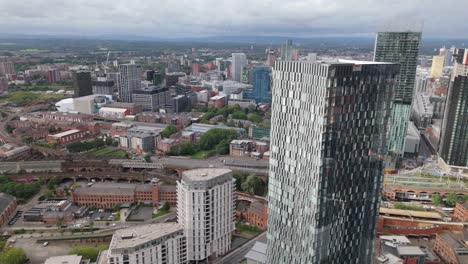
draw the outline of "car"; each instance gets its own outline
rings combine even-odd
[[[116,226],[116,224],[114,223],[112,223],[111,226]]]
[[[48,246],[49,242],[44,242],[43,244],[43,248],[44,247]]]
[[[49,228],[53,227],[51,226],[53,225],[47,225],[44,227]]]

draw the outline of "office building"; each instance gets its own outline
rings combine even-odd
[[[275,63],[276,59],[275,51],[271,49],[270,48],[267,52],[267,60],[266,65],[267,63],[268,67],[273,67],[274,63]]]
[[[153,70],[146,70],[145,73],[145,80],[152,82],[154,79],[154,75],[155,71]]]
[[[89,71],[83,70],[79,70],[77,71],[73,71],[72,74],[73,81],[74,87],[74,97],[80,97],[90,95],[92,95],[92,89],[91,72]]]
[[[268,238],[267,263],[271,264],[288,263],[294,264],[305,263],[371,263],[383,178],[383,157],[385,147],[387,124],[391,111],[391,96],[395,79],[399,69],[397,64],[371,62],[343,61],[335,62],[277,61],[272,72],[272,115],[269,176]]]
[[[171,100],[172,100],[170,91],[167,87],[157,86],[151,86],[147,88],[142,88],[134,91],[132,95],[132,101],[137,104],[141,105],[143,111],[156,111],[160,109],[165,109],[166,106],[171,104]]]
[[[166,109],[169,113],[173,113],[188,112],[191,110],[191,103],[190,98],[186,95],[179,95],[172,97],[170,100],[170,105],[168,105]]]
[[[292,60],[294,61],[298,60],[298,49],[297,49],[293,47],[293,42],[292,40],[288,40],[287,43],[281,45],[281,60],[286,61]]]
[[[374,57],[374,62],[387,62],[400,64],[400,71],[397,77],[394,92],[394,99],[387,141],[388,150],[394,153],[401,155],[404,147],[404,141],[408,126],[415,80],[421,37],[422,32],[405,31],[407,32],[378,32],[376,39]]]
[[[201,261],[206,260],[211,256],[216,257],[224,254],[230,250],[231,246],[231,235],[234,230],[235,192],[235,181],[232,176],[232,171],[228,169],[214,168],[207,168],[205,169],[197,169],[182,172],[182,180],[178,182],[177,186],[178,194],[178,222],[184,229],[187,247],[187,260],[192,261]]]
[[[443,72],[445,56],[433,56],[431,70],[431,77],[434,78],[439,78],[441,77]]]
[[[187,263],[186,248],[186,240],[183,229],[176,223],[160,223],[156,224],[144,225],[117,230],[114,234],[107,253],[108,264],[127,264],[131,263],[148,264],[164,264],[168,263],[175,264],[180,264]]]
[[[425,129],[431,126],[434,113],[434,109],[431,103],[429,94],[420,93],[416,93],[413,102],[411,113],[411,119],[419,129]]]
[[[271,71],[269,67],[254,66],[252,70],[252,84],[253,88],[249,93],[245,93],[245,99],[253,99],[257,103],[271,103],[271,93],[270,74]]]
[[[232,53],[231,78],[233,78],[231,79],[237,82],[242,82],[242,78],[244,69],[247,66],[248,62],[245,54],[243,53]]]
[[[452,57],[454,53],[455,48],[453,47],[449,49],[448,49],[444,46],[439,50],[439,54],[440,56],[444,56],[444,67],[452,66],[453,64],[453,59]]]
[[[446,103],[442,129],[442,135],[439,149],[439,153],[442,158],[447,164],[457,166],[468,166],[468,128],[467,130],[468,119],[468,49],[457,49],[455,52],[455,64],[452,75],[452,80],[450,85]]]
[[[92,82],[92,90],[93,94],[111,95],[114,94],[115,81],[106,79],[106,77],[98,77],[98,80]]]
[[[157,85],[161,85],[163,83],[164,79],[164,75],[163,73],[159,71],[155,71],[153,75],[153,84],[157,86]]]
[[[136,64],[120,64],[119,67],[119,97],[120,101],[125,102],[132,102],[132,97],[133,91],[139,89],[141,84],[140,77],[139,79],[138,69]]]

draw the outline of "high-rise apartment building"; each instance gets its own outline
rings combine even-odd
[[[253,99],[257,103],[271,103],[271,88],[270,79],[271,71],[270,67],[260,66],[254,66],[252,69],[252,90],[249,90],[249,93],[245,92],[243,96],[247,99]]]
[[[232,80],[239,82],[243,81],[242,80],[243,72],[248,63],[246,56],[244,53],[232,53],[232,59],[231,72]]]
[[[187,263],[186,254],[186,240],[182,227],[176,223],[160,223],[156,224],[144,225],[123,229],[117,230],[113,236],[107,252],[108,264],[128,264],[132,263],[147,264],[164,264],[168,263],[175,264],[183,264]]]
[[[79,71],[74,71],[72,74],[74,85],[74,97],[80,97],[90,95],[92,94],[92,89],[91,72],[86,70],[77,70]]]
[[[468,166],[468,131],[467,127],[468,121],[468,49],[456,49],[454,54],[455,64],[452,75],[452,80],[450,84],[447,100],[445,106],[445,110],[442,128],[442,135],[439,149],[439,153],[442,158],[447,164],[457,166]]]
[[[285,61],[294,60],[292,61],[298,60],[298,49],[294,48],[292,40],[288,40],[287,43],[281,45],[281,60]]]
[[[132,102],[132,97],[133,91],[140,88],[141,84],[140,77],[139,79],[138,69],[136,64],[119,64],[119,74],[120,72],[119,79],[119,97],[122,102]]]
[[[178,196],[178,223],[184,228],[185,232],[187,247],[187,260],[192,261],[201,261],[206,259],[211,256],[219,256],[225,254],[231,247],[231,235],[234,230],[234,223],[235,199],[234,195],[235,187],[235,181],[232,176],[232,171],[228,169],[211,168],[186,171],[182,172],[182,180],[178,182],[177,188]]]
[[[400,64],[400,71],[397,77],[394,92],[394,100],[388,135],[388,150],[398,154],[403,154],[405,139],[407,132],[416,73],[421,38],[422,32],[405,31],[403,32],[378,32],[376,39],[374,57],[374,62],[387,62]]]
[[[269,182],[268,237],[267,264],[292,263],[371,263],[383,176],[383,156],[385,149],[387,122],[391,112],[391,97],[399,65],[387,63],[347,61],[333,62],[277,61],[272,72],[272,115]]]
[[[433,56],[431,70],[431,77],[435,78],[439,78],[441,77],[443,72],[445,56]]]

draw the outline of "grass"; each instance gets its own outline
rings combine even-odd
[[[422,206],[414,205],[405,204],[399,203],[395,203],[394,208],[395,206],[395,209],[407,210],[418,211],[426,211]]]
[[[48,148],[54,149],[60,144],[56,143],[51,143],[43,142],[37,141],[39,142],[35,142],[34,144],[40,146]]]
[[[7,102],[9,102],[18,106],[24,106],[29,104],[35,101],[44,101],[50,99],[60,99],[64,97],[64,95],[62,94],[39,94],[31,92],[28,92],[20,91],[18,92],[14,92],[6,94],[7,95],[0,96],[0,101]]]
[[[205,150],[201,150],[192,155],[192,158],[199,159],[204,159],[215,155],[216,152],[214,150],[210,150],[204,151]]]
[[[262,229],[256,226],[247,225],[239,222],[238,222],[236,224],[236,229],[241,232],[246,232],[250,233],[257,234],[262,232]]]
[[[22,51],[20,52],[29,53],[42,53],[49,52],[49,50],[32,49],[31,49],[24,49],[19,51]]]
[[[156,218],[167,214],[169,213],[169,210],[159,210],[155,215],[153,212],[152,217],[152,218]]]
[[[87,153],[93,155],[97,156],[116,157],[125,157],[126,153],[124,150],[117,150],[104,148],[102,149],[93,150]]]

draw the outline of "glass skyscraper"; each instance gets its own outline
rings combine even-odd
[[[257,103],[271,103],[271,68],[264,66],[256,66],[252,68],[252,90],[246,91],[245,96],[246,99],[253,99]]]
[[[272,123],[270,156],[267,264],[288,263],[292,264],[307,263],[371,263],[383,177],[383,154],[385,150],[387,122],[391,111],[391,97],[399,65],[387,63],[345,61],[335,62],[277,61],[272,72]]]
[[[404,31],[406,32],[378,32],[376,39],[374,57],[374,62],[387,62],[400,64],[400,71],[397,77],[394,93],[394,101],[388,134],[388,150],[401,155],[404,149],[405,139],[407,133],[409,117],[411,109],[412,98],[415,84],[415,79],[422,32]]]
[[[468,49],[455,49],[455,66],[453,70],[452,77],[448,94],[442,128],[442,139],[441,137],[439,152],[442,158],[447,164],[455,166],[468,166],[468,131],[467,127],[468,121]]]

